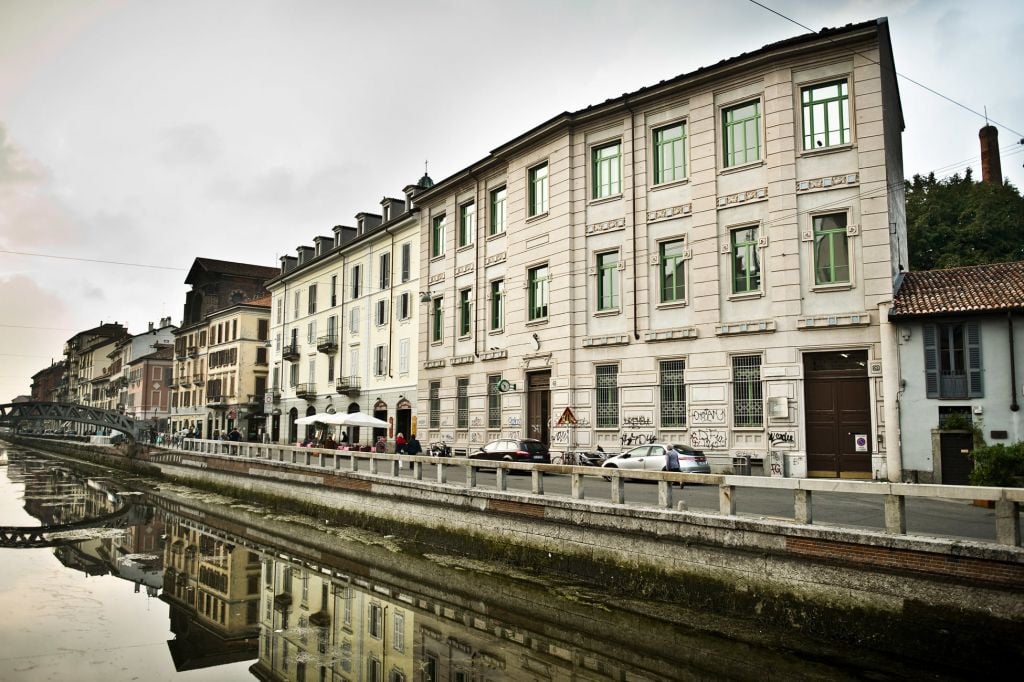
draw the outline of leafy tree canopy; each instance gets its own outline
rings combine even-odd
[[[969,168],[963,177],[958,174],[938,181],[932,173],[925,177],[916,174],[907,184],[907,220],[909,257],[912,270],[939,269],[962,266],[1024,260],[1024,199],[1013,185],[1007,182],[999,185],[974,180]]]

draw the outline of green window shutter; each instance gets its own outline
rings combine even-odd
[[[979,325],[975,320],[966,324],[968,371],[968,377],[969,397],[976,398],[984,397],[983,382],[983,373],[980,332]]]
[[[923,329],[925,360],[926,390],[926,396],[929,398],[939,398],[938,350],[937,345],[937,326],[933,324],[924,324]]]

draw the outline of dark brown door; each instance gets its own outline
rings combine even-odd
[[[867,375],[867,351],[847,351],[832,353],[810,353],[804,355],[806,435],[808,477],[818,477],[870,479],[872,442],[869,381]]]
[[[532,373],[527,375],[527,413],[526,432],[523,437],[536,439],[546,444],[549,444],[550,401],[550,371]]]
[[[965,485],[970,483],[969,476],[973,469],[973,459],[969,456],[973,446],[973,437],[971,433],[953,433],[948,432],[940,434],[941,484],[954,485]]]

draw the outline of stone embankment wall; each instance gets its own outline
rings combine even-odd
[[[461,537],[460,549],[497,553],[591,576],[596,584],[637,589],[647,595],[664,594],[688,606],[743,616],[754,614],[765,624],[795,628],[817,635],[864,642],[878,648],[913,646],[942,649],[933,633],[954,630],[961,647],[1004,642],[1023,655],[1024,643],[1019,637],[1024,620],[1024,549],[982,543],[902,536],[772,521],[490,490],[358,472],[321,470],[283,463],[195,453],[142,454],[137,458],[174,480],[263,500],[290,500],[302,509],[331,511],[374,520],[374,526],[387,532],[450,545]],[[66,444],[59,451],[111,463],[126,460],[106,449]]]

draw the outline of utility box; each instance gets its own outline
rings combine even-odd
[[[740,456],[736,456],[732,458],[733,468],[733,473],[736,475],[750,476],[751,472],[750,456],[744,455]]]

